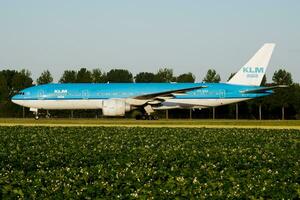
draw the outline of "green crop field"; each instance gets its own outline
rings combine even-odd
[[[33,199],[93,199],[97,198],[104,199],[169,199],[180,198],[189,199],[220,199],[231,198],[257,199],[261,198],[270,199],[293,199],[300,198],[300,130],[248,129],[166,128],[122,127],[45,127],[1,126],[0,131],[0,199],[14,199],[18,198]]]

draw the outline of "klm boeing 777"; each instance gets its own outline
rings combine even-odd
[[[156,110],[182,108],[203,108],[214,107],[244,101],[255,98],[267,96],[273,93],[273,89],[282,86],[264,87],[260,87],[263,77],[265,73],[275,45],[275,44],[263,44],[261,49],[226,83],[106,83],[102,84],[94,83],[76,84],[78,83],[60,84],[49,84],[34,86],[23,90],[11,98],[13,103],[30,108],[30,111],[35,112],[35,119],[39,118],[39,110],[90,109],[102,109],[103,116],[124,116],[126,112],[137,109],[142,111],[144,119],[153,119],[152,113]]]

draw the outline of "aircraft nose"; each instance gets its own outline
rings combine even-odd
[[[16,103],[17,99],[17,95],[14,95],[11,99],[12,102],[15,103]]]
[[[15,94],[17,95],[12,96],[11,101],[16,104],[18,104],[18,100],[22,100],[21,96],[19,94]]]

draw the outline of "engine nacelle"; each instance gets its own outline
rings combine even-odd
[[[131,108],[130,105],[125,102],[125,100],[121,99],[110,99],[108,100],[104,100],[102,104],[102,111],[104,116],[124,116],[125,114],[125,112],[130,111]]]

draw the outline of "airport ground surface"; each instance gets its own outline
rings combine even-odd
[[[210,128],[255,128],[278,129],[300,129],[300,120],[222,120],[218,119],[214,120],[204,120],[172,119],[146,120],[124,119],[117,118],[95,119],[66,119],[56,118],[48,119],[42,118],[37,120],[30,118],[0,118],[0,126],[13,126],[17,125],[32,126],[114,126],[137,127],[184,127],[199,128],[203,127]]]

